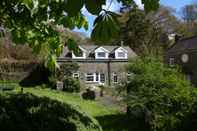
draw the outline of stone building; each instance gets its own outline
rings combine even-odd
[[[170,66],[174,66],[176,64],[180,66],[185,74],[186,74],[187,79],[191,81],[193,85],[197,86],[197,36],[193,36],[193,37],[177,40],[177,41],[166,53],[165,58],[165,62],[169,64]]]
[[[125,66],[128,64],[129,59],[133,59],[136,55],[134,51],[130,48],[126,46],[106,46],[86,45],[80,45],[79,47],[80,51],[81,52],[76,55],[71,51],[69,51],[67,47],[64,47],[62,55],[57,59],[57,60],[59,64],[67,62],[75,62],[79,65],[79,69],[78,72],[73,73],[73,77],[78,79],[82,82],[91,86],[92,85],[105,85],[112,86],[118,83],[122,80],[126,80],[128,75],[131,73],[127,73]]]

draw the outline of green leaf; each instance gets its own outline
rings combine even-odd
[[[77,48],[77,43],[72,39],[68,39],[67,44],[68,49],[73,51],[74,50]]]
[[[31,10],[32,9],[34,5],[33,4],[33,0],[23,0],[23,2],[27,8]]]
[[[103,14],[99,15],[96,19],[94,23],[94,28],[91,35],[91,38],[95,41],[109,42],[111,40],[117,37],[119,33],[119,27],[116,16],[118,15],[113,14],[110,12],[106,12]]]
[[[71,29],[74,29],[75,27],[75,22],[74,22],[72,17],[65,16],[61,18],[63,19],[60,20],[60,22],[64,27]]]
[[[45,66],[49,68],[51,71],[55,70],[55,68],[60,68],[56,60],[56,56],[51,54],[50,53],[45,64]]]
[[[105,0],[85,0],[85,6],[87,10],[91,13],[95,15],[98,15],[102,10],[102,5],[106,4],[105,3]]]
[[[76,16],[80,11],[84,4],[84,0],[66,0],[65,2],[65,6],[64,10],[68,13],[69,16]]]

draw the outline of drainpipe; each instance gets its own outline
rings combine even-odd
[[[110,61],[109,59],[107,63],[107,67],[108,73],[107,71],[108,75],[108,85],[111,86],[111,72]]]

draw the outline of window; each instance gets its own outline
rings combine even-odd
[[[78,79],[79,79],[79,73],[73,73],[73,78]]]
[[[113,73],[113,82],[116,83],[118,82],[118,77],[116,73]]]
[[[105,58],[106,57],[106,53],[104,52],[98,52],[97,55],[99,57]]]
[[[127,82],[130,82],[131,80],[132,74],[131,73],[127,73]]]
[[[169,65],[172,66],[175,64],[175,59],[174,58],[170,58],[169,61]]]
[[[123,52],[118,52],[118,57],[123,58],[125,58],[125,53]]]
[[[92,73],[87,73],[86,76],[86,81],[89,82],[94,82],[94,74]]]
[[[101,83],[105,83],[105,74],[100,74],[100,81]]]
[[[100,81],[99,80],[99,73],[96,73],[96,82]]]

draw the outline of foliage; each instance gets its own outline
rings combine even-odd
[[[129,8],[122,8],[121,10],[123,13],[122,17],[119,20],[121,24],[121,28],[119,40],[124,42],[124,44],[130,46],[136,53],[140,55],[144,55],[156,52],[155,54],[160,51],[161,44],[160,46],[161,29],[154,23],[148,17],[149,14],[147,14],[142,10],[134,6],[134,7],[127,9]]]
[[[3,130],[15,130],[15,129],[23,131],[29,130],[30,131],[50,131],[57,130],[64,131],[62,130],[77,131],[101,131],[101,128],[95,120],[89,116],[85,115],[84,113],[77,110],[71,106],[67,104],[58,102],[59,101],[52,100],[46,97],[39,97],[29,94],[22,94],[2,95],[1,93],[0,98],[0,108],[1,106],[0,115],[0,129]]]
[[[136,60],[135,62],[128,67],[129,71],[135,74],[131,81],[127,86],[127,91],[128,115],[133,119],[137,120],[141,123],[139,127],[147,130],[156,131],[175,131],[181,125],[181,121],[184,119],[185,115],[189,113],[193,104],[195,97],[191,94],[194,94],[193,90],[190,84],[186,79],[180,72],[177,68],[170,68],[161,63],[159,59],[155,58],[148,57],[144,57]]]
[[[89,89],[87,89],[86,92],[85,91],[82,95],[83,99],[88,100],[95,100],[96,96],[95,92]]]
[[[32,54],[32,49],[26,45],[12,45],[5,42],[1,43],[3,44],[0,44],[0,56],[1,60],[3,59],[18,60],[34,61],[38,61],[38,57],[37,59],[33,53]],[[4,41],[10,41],[4,38],[5,39]]]
[[[72,77],[65,77],[63,81],[64,85],[63,91],[72,92],[79,92],[80,90],[80,84],[79,80],[77,80]]]
[[[32,70],[27,71],[27,75],[23,77],[23,79],[19,81],[20,86],[27,87],[31,87],[39,85],[45,84],[49,82],[49,77],[51,74],[50,70],[49,69],[45,67],[43,63],[38,63],[38,64],[33,67],[35,68],[30,69]]]
[[[61,81],[62,80],[66,77],[71,77],[73,74],[74,73],[78,71],[79,67],[80,66],[76,63],[64,63],[60,65],[60,69],[57,69],[55,73],[55,75],[57,78],[57,79]]]
[[[186,30],[189,32],[190,32],[191,36],[197,35],[197,2],[195,2],[184,6],[181,11],[181,15],[184,22],[183,22],[185,25]]]
[[[59,69],[58,69],[54,72],[53,73],[49,78],[49,83],[50,87],[54,88],[55,90],[56,86],[56,82],[59,81],[63,81],[64,83],[64,90],[67,91],[71,92],[76,91],[77,93],[80,89],[80,84],[78,80],[72,78],[73,73],[77,72],[79,68],[79,65],[76,63],[65,63],[61,64]]]
[[[89,13],[97,16],[97,19],[95,21],[94,31],[92,33],[93,38],[96,40],[100,39],[103,40],[109,40],[116,36],[117,36],[118,26],[115,15],[111,12],[103,9],[103,5],[105,5],[107,0],[97,0],[93,2],[92,0],[31,0],[1,0],[0,5],[0,26],[11,32],[13,41],[16,43],[28,43],[33,49],[37,53],[41,51],[44,46],[45,50],[45,58],[47,61],[46,65],[51,69],[58,65],[54,63],[57,55],[58,56],[62,50],[64,43],[61,39],[60,34],[59,27],[63,27],[72,29],[75,27],[88,29],[88,23],[85,17],[82,13],[81,9],[83,7],[87,9]],[[145,10],[149,11],[157,8],[159,4],[159,0],[142,0],[145,6]],[[135,2],[132,0],[118,0],[119,4],[121,1],[126,7]],[[68,37],[66,43],[69,45],[72,38]],[[107,36],[100,33],[101,32],[110,32]]]

